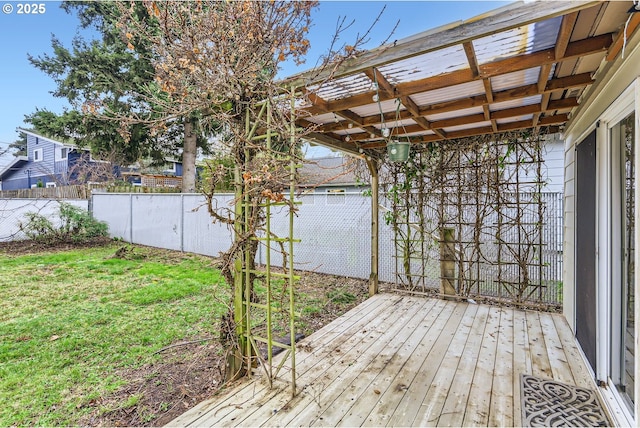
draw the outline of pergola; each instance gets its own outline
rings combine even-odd
[[[572,1],[517,2],[471,20],[440,27],[369,51],[354,54],[338,69],[314,70],[292,76],[285,83],[305,90],[306,103],[300,106],[298,124],[313,129],[308,138],[325,146],[356,154],[385,146],[389,138],[407,140],[414,144],[452,140],[470,136],[544,127],[559,131],[579,106],[582,93],[597,79],[596,73],[604,61],[610,61],[623,52],[625,40],[640,23],[640,13],[628,13],[630,2]]]
[[[633,13],[632,2],[572,1],[516,2],[471,20],[438,28],[364,52],[356,52],[339,67],[300,73],[285,80],[283,84],[299,89],[304,99],[297,107],[297,124],[307,129],[306,138],[321,145],[358,156],[366,160],[371,173],[372,197],[372,244],[370,294],[377,293],[378,175],[380,162],[389,160],[385,147],[389,150],[398,143],[415,147],[430,143],[447,144],[463,138],[526,130],[559,133],[580,107],[581,99],[612,60],[624,53],[626,40],[640,24],[640,13]]]
[[[586,108],[582,101],[600,90],[625,53],[626,44],[640,23],[640,10],[630,1],[543,1],[514,3],[471,20],[438,28],[365,52],[355,52],[339,66],[297,74],[281,82],[290,91],[290,116],[309,141],[366,159],[371,175],[371,257],[370,296],[378,293],[378,174],[382,163],[391,160],[391,145],[402,143],[418,150],[432,144],[455,145],[475,136],[500,136],[513,131],[559,132]],[[252,332],[251,311],[266,308],[270,327],[270,296],[266,305],[251,303],[250,259],[236,260],[237,277],[235,302],[238,325],[247,320],[240,334],[247,342],[245,357],[251,357],[256,340],[268,343],[268,363],[262,363],[269,381],[233,389],[219,401],[206,402],[174,422],[183,425],[312,425],[422,425],[436,421],[441,425],[526,425],[516,392],[524,389],[518,377],[527,372],[589,388],[595,386],[565,319],[559,314],[556,321],[509,308],[483,307],[482,311],[496,311],[496,315],[469,319],[463,313],[480,311],[473,302],[418,301],[380,294],[327,327],[310,342],[316,347],[302,348],[296,369],[293,288],[293,210],[289,210],[289,237],[279,241],[289,244],[289,273],[271,272],[267,258],[266,284],[271,275],[288,279],[290,340],[287,344],[272,339],[269,326],[266,340]],[[271,391],[280,368],[291,375],[292,396]],[[268,148],[271,132],[255,137],[255,126],[247,131],[248,138],[266,138]],[[272,358],[273,345],[288,350],[284,357]],[[295,164],[291,164],[290,198],[294,199]],[[293,146],[299,137],[294,125],[290,127],[290,141]],[[451,308],[441,317],[430,308],[435,306]],[[296,396],[296,372],[301,376],[302,393]],[[263,239],[269,249],[271,236],[268,222]],[[370,391],[374,377],[386,388]],[[236,207],[243,208],[239,191]]]

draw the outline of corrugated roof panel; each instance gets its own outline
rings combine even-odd
[[[406,136],[422,136],[435,135],[435,132],[431,130],[427,130],[425,131],[406,134]]]
[[[491,126],[491,122],[489,121],[485,121],[483,122],[479,122],[471,123],[460,125],[449,127],[443,128],[445,132],[452,132],[469,129]]]
[[[540,67],[534,67],[534,68],[513,72],[490,78],[493,92],[500,91],[537,83],[540,72]]]
[[[556,17],[547,20],[497,33],[473,41],[477,59],[479,64],[489,63],[500,59],[517,55],[539,51],[553,47],[555,44],[562,19],[562,17]]]
[[[405,119],[407,120],[397,121],[391,121],[374,125],[374,127],[381,130],[383,128],[387,128],[392,129],[397,127],[400,128],[405,127],[412,126],[416,125],[416,122],[412,119]]]
[[[331,101],[367,92],[373,90],[373,85],[370,79],[363,73],[356,74],[333,80],[331,80],[325,83],[320,87],[314,87],[308,88],[313,92],[314,92],[321,98],[327,101]]]
[[[461,45],[456,45],[447,48],[441,49],[379,67],[379,69],[385,77],[390,83],[395,84],[418,80],[470,67],[463,49]]]
[[[365,132],[362,128],[358,128],[354,127],[355,128],[348,128],[346,127],[342,129],[335,130],[332,132],[338,135],[348,135],[360,133]]]
[[[541,95],[532,96],[498,103],[495,103],[490,106],[490,111],[497,111],[512,108],[519,107],[536,104],[540,104],[542,96]]]
[[[430,130],[424,130],[424,131],[401,134],[401,137],[416,137],[421,136],[434,135],[435,133],[434,131]]]
[[[411,95],[411,99],[419,106],[429,105],[445,101],[460,99],[482,94],[484,93],[484,87],[482,81],[478,80],[435,90],[424,92]]]
[[[402,129],[404,127],[408,127],[416,125],[416,122],[412,119],[407,119],[403,120],[386,122],[386,126],[390,128],[398,128]]]
[[[431,115],[426,116],[426,119],[430,121],[435,121],[470,115],[483,113],[483,107],[471,107],[473,108],[462,109],[449,112],[442,113]]]
[[[499,119],[495,122],[498,124],[506,124],[519,121],[530,120],[533,118],[533,114],[529,114],[527,115],[521,115],[503,119]]]
[[[306,120],[317,124],[325,124],[333,122],[337,121],[336,120],[336,115],[332,113],[325,113],[327,114],[323,114],[311,116],[306,117],[306,116],[302,117]]]
[[[371,116],[373,115],[380,114],[380,110],[383,113],[392,112],[396,111],[398,107],[397,99],[393,99],[375,103],[374,104],[373,99],[371,104],[369,104],[349,109],[353,112],[363,117]],[[401,110],[405,110],[404,109],[401,105]]]

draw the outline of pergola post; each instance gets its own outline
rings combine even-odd
[[[441,280],[440,293],[445,296],[456,296],[456,289],[454,284],[455,280],[455,268],[456,264],[455,249],[455,229],[446,227],[441,227],[440,256]]]
[[[367,165],[371,175],[371,271],[369,281],[369,295],[370,297],[378,293],[378,285],[379,235],[379,202],[378,198],[379,190],[379,184],[378,165],[375,159],[367,159]]]

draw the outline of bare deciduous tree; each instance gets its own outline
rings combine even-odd
[[[283,191],[289,180],[291,159],[299,156],[298,143],[306,131],[291,126],[294,120],[286,90],[276,79],[278,68],[285,61],[302,62],[310,44],[306,37],[311,21],[311,12],[318,4],[313,1],[210,1],[170,2],[144,1],[150,18],[143,20],[131,4],[119,3],[119,26],[130,50],[145,56],[146,49],[137,50],[137,44],[153,48],[151,62],[155,72],[155,79],[145,86],[142,94],[136,93],[136,99],[144,99],[151,111],[132,112],[126,115],[110,112],[97,101],[85,106],[85,111],[92,111],[120,121],[122,133],[126,135],[132,124],[144,124],[160,135],[172,123],[186,123],[207,130],[215,126],[222,130],[215,151],[225,153],[232,159],[234,175],[222,170],[229,166],[218,162],[207,175],[208,181],[202,187],[209,202],[208,207],[212,218],[235,227],[236,239],[232,247],[223,257],[222,271],[228,282],[233,285],[234,274],[233,263],[242,253],[251,255],[243,259],[252,265],[257,248],[256,234],[264,225],[263,205],[265,201],[285,202],[294,210],[293,201],[289,201]],[[334,69],[357,52],[359,46],[367,41],[368,31],[352,44],[337,48],[338,36],[346,26],[343,20],[338,22],[330,52],[321,59],[320,69]],[[214,191],[222,186],[216,180],[229,180],[230,175],[235,177],[236,193],[245,201],[238,212],[228,208],[226,212],[215,206]],[[250,136],[249,127],[260,131],[269,130],[274,136],[269,145]],[[195,145],[186,126],[184,151],[195,155]],[[259,115],[259,106],[267,103],[272,107]],[[245,272],[252,276],[253,266],[245,266]],[[227,337],[232,340],[235,333],[232,326]]]

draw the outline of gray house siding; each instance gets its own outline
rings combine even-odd
[[[41,181],[44,186],[48,182],[57,182],[56,170],[64,169],[66,173],[66,167],[61,168],[59,164],[56,169],[55,151],[58,144],[44,138],[32,135],[27,135],[27,151],[29,159],[29,163],[22,170],[30,172],[31,178],[31,186]],[[36,162],[36,154],[37,150],[42,155],[41,160]]]
[[[49,183],[64,184],[68,184],[69,167],[69,163],[73,157],[73,152],[70,147],[56,141],[25,130],[20,130],[27,134],[27,155],[25,160],[18,163],[8,171],[4,171],[1,177],[3,190],[13,190],[29,188],[40,183],[45,186]],[[67,152],[67,158],[62,158],[62,148]]]
[[[2,180],[2,190],[13,190],[24,189],[29,187],[28,182],[28,177],[21,172],[22,177],[15,176],[15,178],[6,178]]]

